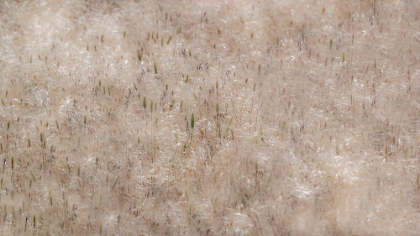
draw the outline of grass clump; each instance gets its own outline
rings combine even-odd
[[[417,18],[420,7],[409,1],[333,1],[327,6],[301,0],[290,4],[284,1],[242,1],[239,8],[229,1],[203,2],[162,1],[157,4],[147,1],[77,1],[70,1],[0,5],[2,41],[0,49],[0,120],[0,171],[0,235],[9,235],[263,235],[417,235],[420,229],[414,222],[420,222],[420,170],[417,164],[419,132],[419,72],[416,65],[420,47],[417,41],[419,25]]]

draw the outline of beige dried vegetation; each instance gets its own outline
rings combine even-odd
[[[131,1],[92,1],[52,0],[20,1],[5,0],[0,3],[0,145],[0,235],[415,235],[420,234],[420,179],[419,161],[420,121],[420,3],[415,0],[238,1]]]

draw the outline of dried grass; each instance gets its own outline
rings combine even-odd
[[[0,98],[0,234],[5,235],[411,235],[420,234],[420,189],[419,148],[420,70],[418,64],[420,52],[420,4],[416,1],[371,0],[367,1],[192,1],[46,1],[3,1],[0,5]]]

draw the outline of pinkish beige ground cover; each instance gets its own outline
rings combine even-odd
[[[420,234],[420,111],[420,2],[412,0],[241,1],[141,1],[47,0],[21,1],[4,0],[0,4],[0,235],[416,235]]]

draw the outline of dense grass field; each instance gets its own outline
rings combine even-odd
[[[283,0],[182,1],[162,0],[44,0],[24,1],[2,0],[0,8],[0,235],[420,235],[420,2],[416,0]]]

